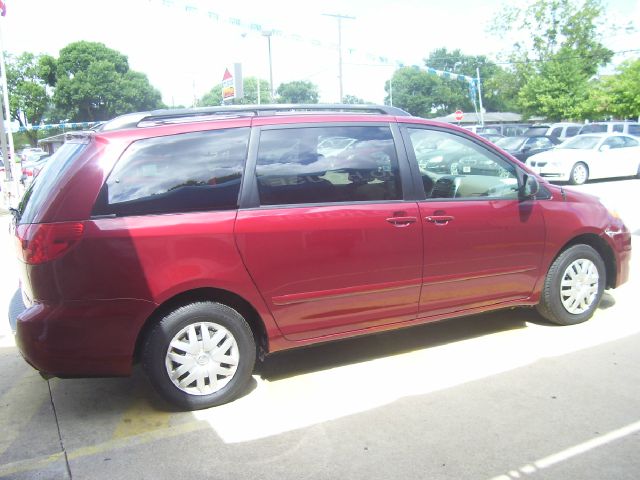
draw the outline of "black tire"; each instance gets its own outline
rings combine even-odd
[[[573,167],[571,171],[569,180],[572,185],[581,185],[587,182],[589,177],[589,170],[587,165],[582,162],[577,162]],[[582,171],[584,171],[584,175],[581,174]]]
[[[540,302],[537,306],[538,313],[551,322],[560,325],[572,325],[584,322],[591,318],[601,300],[606,284],[606,271],[604,262],[598,252],[588,245],[581,244],[572,246],[561,253],[553,262],[546,276]],[[565,275],[569,274],[568,269],[575,261],[588,260],[595,266],[598,275],[597,290],[592,300],[584,311],[577,313],[570,312],[563,302],[561,293],[562,289],[561,284]]]
[[[207,301],[202,301],[189,304],[178,308],[164,317],[150,331],[144,342],[142,353],[143,367],[151,383],[161,396],[169,402],[183,409],[194,410],[220,405],[232,401],[242,394],[251,378],[256,356],[256,346],[252,331],[245,319],[235,310],[223,304]],[[200,341],[193,344],[196,349],[205,344],[203,326],[206,327],[207,338],[213,340],[210,333],[225,335],[216,345],[209,343],[210,351],[200,350],[197,356],[184,350],[184,354],[181,358],[187,359],[192,366],[183,376],[177,377],[176,382],[188,380],[188,374],[201,368],[207,372],[201,382],[208,382],[204,388],[212,390],[218,385],[218,374],[212,375],[208,368],[219,368],[235,372],[229,375],[222,375],[221,388],[208,394],[200,394],[190,393],[201,387],[195,384],[195,379],[185,387],[189,392],[176,385],[169,375],[169,365],[177,370],[181,363],[167,362],[170,343],[187,329],[183,335],[191,335],[190,325]],[[212,358],[215,353],[231,359],[234,354],[236,364],[220,362]],[[173,353],[180,353],[180,349],[171,348]],[[227,348],[227,341],[232,345]]]

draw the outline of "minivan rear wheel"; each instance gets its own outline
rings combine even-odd
[[[256,357],[255,341],[250,327],[246,321],[237,311],[220,303],[204,301],[191,303],[176,309],[160,320],[151,330],[144,343],[142,355],[143,366],[151,383],[161,396],[171,403],[187,410],[195,410],[224,404],[237,398],[245,389],[251,377]]]
[[[587,245],[582,244],[572,246],[561,253],[552,264],[546,276],[540,302],[537,307],[538,312],[549,321],[561,325],[572,325],[584,322],[592,316],[602,297],[606,282],[606,272],[604,262],[596,250]]]

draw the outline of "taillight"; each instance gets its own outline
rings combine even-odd
[[[77,222],[66,222],[62,223],[42,224],[28,224],[18,225],[16,231],[18,246],[18,252],[24,262],[31,264],[39,264],[50,261],[64,254],[74,245],[79,241],[82,236],[84,229],[83,223]]]

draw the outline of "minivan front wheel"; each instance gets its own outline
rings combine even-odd
[[[588,179],[589,175],[589,171],[587,165],[581,162],[574,165],[571,171],[570,176],[570,183],[574,185],[581,185],[585,183]]]
[[[559,325],[571,325],[581,323],[591,318],[601,299],[605,288],[606,272],[604,262],[596,250],[587,245],[580,244],[572,246],[560,254],[551,265],[546,277],[540,302],[537,307],[540,314],[548,320]]]
[[[167,401],[187,410],[202,409],[226,403],[238,397],[246,387],[254,367],[256,352],[255,340],[247,322],[237,311],[223,304],[205,301],[192,303],[176,309],[160,320],[150,332],[145,341],[142,354],[143,366],[153,386]]]

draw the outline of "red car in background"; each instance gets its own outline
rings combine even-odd
[[[17,317],[16,340],[25,360],[45,374],[64,376],[128,375],[136,358],[141,361],[154,387],[168,400],[190,410],[232,401],[246,389],[257,357],[290,348],[508,307],[535,307],[548,320],[565,326],[585,321],[593,315],[605,288],[616,288],[628,279],[631,236],[622,221],[608,211],[596,198],[551,185],[498,147],[463,129],[414,117],[392,107],[341,105],[278,105],[154,111],[128,115],[102,125],[100,131],[71,134],[30,186],[15,214],[16,245],[21,264],[25,310]],[[348,149],[330,148],[333,139],[348,145]]]

